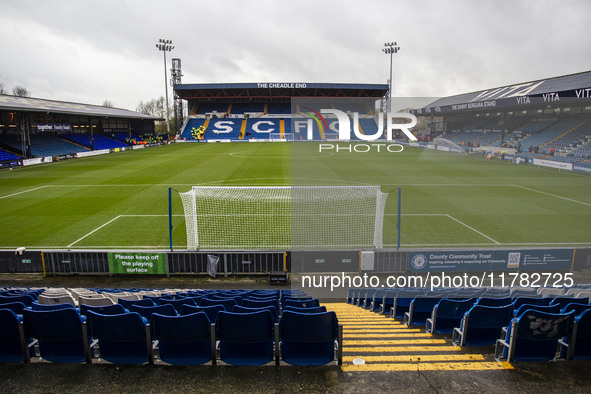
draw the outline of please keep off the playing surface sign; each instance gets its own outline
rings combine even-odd
[[[110,274],[167,274],[167,270],[166,253],[154,253],[121,252],[117,253],[108,253],[109,268]]]

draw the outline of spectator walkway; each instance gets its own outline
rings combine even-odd
[[[495,362],[492,354],[488,355],[468,353],[463,352],[461,348],[451,344],[451,339],[440,336],[433,337],[419,328],[410,328],[398,321],[346,303],[325,304],[327,309],[337,312],[339,323],[343,325],[343,361],[342,370],[347,372],[360,371],[426,371],[491,370],[514,369],[508,362]]]

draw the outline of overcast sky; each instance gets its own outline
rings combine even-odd
[[[583,71],[591,70],[591,35],[589,31],[590,0],[367,0],[294,0],[232,0],[165,0],[0,0],[0,81],[9,93],[17,84],[26,87],[34,97],[97,104],[108,100],[118,107],[135,110],[138,104],[164,95],[164,56],[154,47],[159,38],[172,39],[176,48],[167,57],[169,70],[172,57],[181,58],[184,83],[278,82],[386,83],[389,76],[389,57],[380,51],[386,41],[397,41],[401,49],[394,57],[394,95],[439,97]]]

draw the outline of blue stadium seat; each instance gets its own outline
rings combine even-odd
[[[247,299],[242,302],[242,306],[252,308],[260,308],[270,306],[274,307],[278,312],[279,308],[279,302],[275,299],[258,300],[254,299]]]
[[[3,308],[3,306],[0,306],[0,362],[20,362],[27,361],[28,357],[25,356],[27,347],[25,341],[25,337],[22,331],[21,320],[12,310]]]
[[[502,329],[510,323],[512,317],[513,309],[513,305],[499,306],[495,307],[491,306],[474,305],[470,310],[465,313],[460,326],[455,328],[452,335],[452,342],[457,346],[490,346],[495,345],[496,341],[501,335]]]
[[[383,315],[390,316],[391,312],[397,293],[396,291],[387,291],[382,300],[379,311],[379,314]]]
[[[237,313],[250,313],[267,310],[271,312],[273,316],[273,321],[276,322],[279,316],[278,310],[273,306],[269,305],[270,306],[256,307],[248,307],[237,305],[235,307],[234,305],[232,312]]]
[[[132,312],[114,315],[105,315],[89,311],[87,314],[92,337],[96,342],[100,351],[100,358],[113,363],[120,364],[139,364],[147,362],[153,362],[152,358],[150,334],[145,322],[138,313]]]
[[[516,298],[512,298],[512,302],[514,309],[516,309],[525,304],[536,305],[542,305],[540,306],[550,305],[551,298],[529,297],[518,297]]]
[[[139,314],[143,317],[149,322],[150,322],[153,314],[156,313],[163,315],[170,316],[176,316],[177,312],[173,305],[169,304],[156,305],[150,306],[146,306],[134,304],[130,306],[130,312],[135,312]]]
[[[243,299],[243,297],[239,295],[231,294],[223,294],[219,295],[215,295],[210,297],[210,299],[217,301],[229,301],[233,300],[236,304],[237,305],[242,305]]]
[[[283,308],[290,307],[288,306],[293,306],[303,308],[312,308],[320,306],[319,301],[318,299],[287,299],[283,304]]]
[[[554,359],[556,355],[557,346],[562,338],[570,334],[573,318],[573,313],[566,314],[541,312],[542,311],[527,310],[520,316],[512,319],[511,324],[508,328],[505,339],[498,339],[496,343],[495,354],[496,361],[546,361]]]
[[[239,140],[240,132],[243,120],[244,119],[238,118],[214,118],[210,120],[208,125],[205,131],[204,138],[206,140]]]
[[[291,311],[301,313],[318,313],[327,312],[327,310],[325,306],[314,307],[310,308],[301,308],[293,306],[288,306],[282,311]]]
[[[517,317],[524,313],[527,310],[533,310],[546,312],[551,313],[561,313],[561,309],[558,304],[552,305],[527,304],[523,304],[518,307],[514,309],[513,313],[514,317]]]
[[[426,293],[420,292],[410,290],[408,291],[400,291],[396,296],[393,302],[393,304],[390,310],[390,317],[397,319],[403,319],[405,314],[409,311],[410,305],[413,299]]]
[[[358,306],[365,309],[369,309],[371,301],[376,293],[377,289],[376,289],[370,288],[372,289],[365,289],[365,291],[361,293],[360,297],[359,295],[357,306]]]
[[[277,135],[280,133],[280,119],[274,118],[249,118],[246,123],[245,134],[244,139],[269,140],[272,134]]]
[[[301,313],[285,310],[279,323],[279,336],[281,340],[281,359],[287,363],[294,365],[322,365],[335,361],[335,345],[337,349],[337,361],[340,366],[342,362],[342,332],[339,328],[337,317],[334,312],[311,313]]]
[[[168,316],[155,313],[152,317],[152,328],[154,335],[153,339],[158,341],[159,356],[161,360],[167,363],[177,365],[197,365],[205,363],[215,359],[215,341],[212,341],[212,327],[209,319],[205,313],[201,312],[179,316]]]
[[[365,308],[368,309],[373,312],[379,312],[385,295],[386,295],[388,291],[386,290],[377,290],[374,294],[370,302],[368,307]]]
[[[181,139],[184,140],[193,140],[194,138],[192,131],[194,129],[199,129],[199,127],[203,126],[205,121],[205,118],[199,118],[189,117],[189,118],[181,134]]]
[[[571,339],[567,337],[561,343],[562,347],[567,346],[568,350],[566,357],[569,360],[591,360],[591,309],[587,309],[578,315],[575,315]]]
[[[183,297],[185,298],[170,299],[166,298],[162,298],[158,300],[159,305],[161,305],[168,304],[173,306],[177,312],[178,313],[180,313],[181,307],[184,305],[190,305],[195,306],[195,301],[191,298]]]
[[[66,309],[72,309],[77,310],[75,306],[69,303],[53,304],[39,304],[38,302],[34,301],[31,306],[32,310],[37,311],[55,310]]]
[[[572,311],[574,311],[575,315],[579,315],[585,311],[589,309],[591,309],[591,305],[590,304],[570,303],[563,307],[560,312],[563,313],[568,313]]]
[[[231,311],[235,305],[237,305],[236,301],[232,299],[219,300],[207,298],[202,298],[200,302],[199,306],[208,306],[223,305],[226,310],[227,311]]]
[[[409,311],[404,314],[403,321],[407,326],[415,326],[417,325],[422,326],[426,325],[427,318],[431,317],[433,312],[433,307],[441,301],[441,298],[433,297],[426,297],[422,296],[418,297],[412,300],[409,306]]]
[[[0,305],[9,303],[20,302],[24,304],[29,308],[32,304],[37,298],[32,295],[27,294],[23,294],[21,295],[14,295],[0,296]]]
[[[153,306],[157,305],[153,302],[153,300],[145,298],[146,299],[134,300],[127,300],[122,298],[118,298],[118,304],[122,305],[124,308],[130,310],[130,309],[132,305],[145,306]]]
[[[0,309],[8,309],[12,311],[16,314],[22,316],[23,310],[28,307],[27,306],[21,302],[14,302],[10,303],[0,304]]]
[[[355,288],[350,288],[348,291],[346,301],[347,304],[351,304],[353,303],[353,299],[354,293],[356,290]]]
[[[219,341],[220,359],[225,362],[232,365],[262,365],[272,361],[275,358],[273,349],[274,345],[274,322],[273,317],[270,311],[266,310],[252,313],[244,314],[229,312],[219,312],[215,323],[216,337]]]
[[[512,301],[510,297],[497,297],[499,298],[491,297],[485,297],[483,296],[477,300],[476,305],[487,306],[504,306],[512,304]]]
[[[217,318],[218,313],[222,311],[226,311],[226,309],[223,305],[201,306],[193,306],[185,304],[181,309],[181,315],[191,314],[199,312],[204,312],[208,317],[211,322],[215,322]]]
[[[23,310],[23,323],[26,337],[34,338],[38,341],[40,357],[48,361],[59,363],[79,363],[86,362],[90,363],[90,350],[85,326],[81,317],[75,309],[68,308],[64,309],[40,311],[28,310]],[[34,345],[34,342],[28,346]]]
[[[93,306],[82,304],[80,307],[80,315],[86,315],[88,311],[92,311],[101,314],[107,315],[122,314],[126,312],[126,309],[122,305],[118,304],[113,304],[101,306]]]
[[[557,297],[553,299],[552,299],[550,303],[553,304],[558,304],[562,308],[571,303],[589,304],[589,297]]]
[[[0,161],[13,161],[22,159],[21,157],[17,155],[0,148]]]
[[[452,334],[455,327],[459,327],[462,319],[465,313],[474,306],[475,299],[460,300],[446,299],[442,299],[433,309],[432,316],[426,320],[426,332],[433,334]]]

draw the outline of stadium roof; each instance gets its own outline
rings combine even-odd
[[[591,99],[591,71],[510,85],[468,93],[441,98],[415,112],[419,114],[433,114],[498,107],[505,107],[554,103],[576,99]]]
[[[240,99],[262,99],[266,100],[279,99],[285,99],[295,97],[340,97],[344,98],[361,97],[371,97],[380,98],[386,96],[388,89],[388,84],[354,84],[332,83],[309,83],[279,82],[273,83],[265,82],[263,83],[230,83],[208,84],[180,84],[174,85],[175,92],[183,99],[213,100]]]
[[[137,112],[124,109],[107,107],[87,104],[67,102],[35,98],[6,95],[0,95],[0,110],[15,111],[38,112],[78,115],[87,116],[110,117],[156,120],[161,119],[156,117]]]

